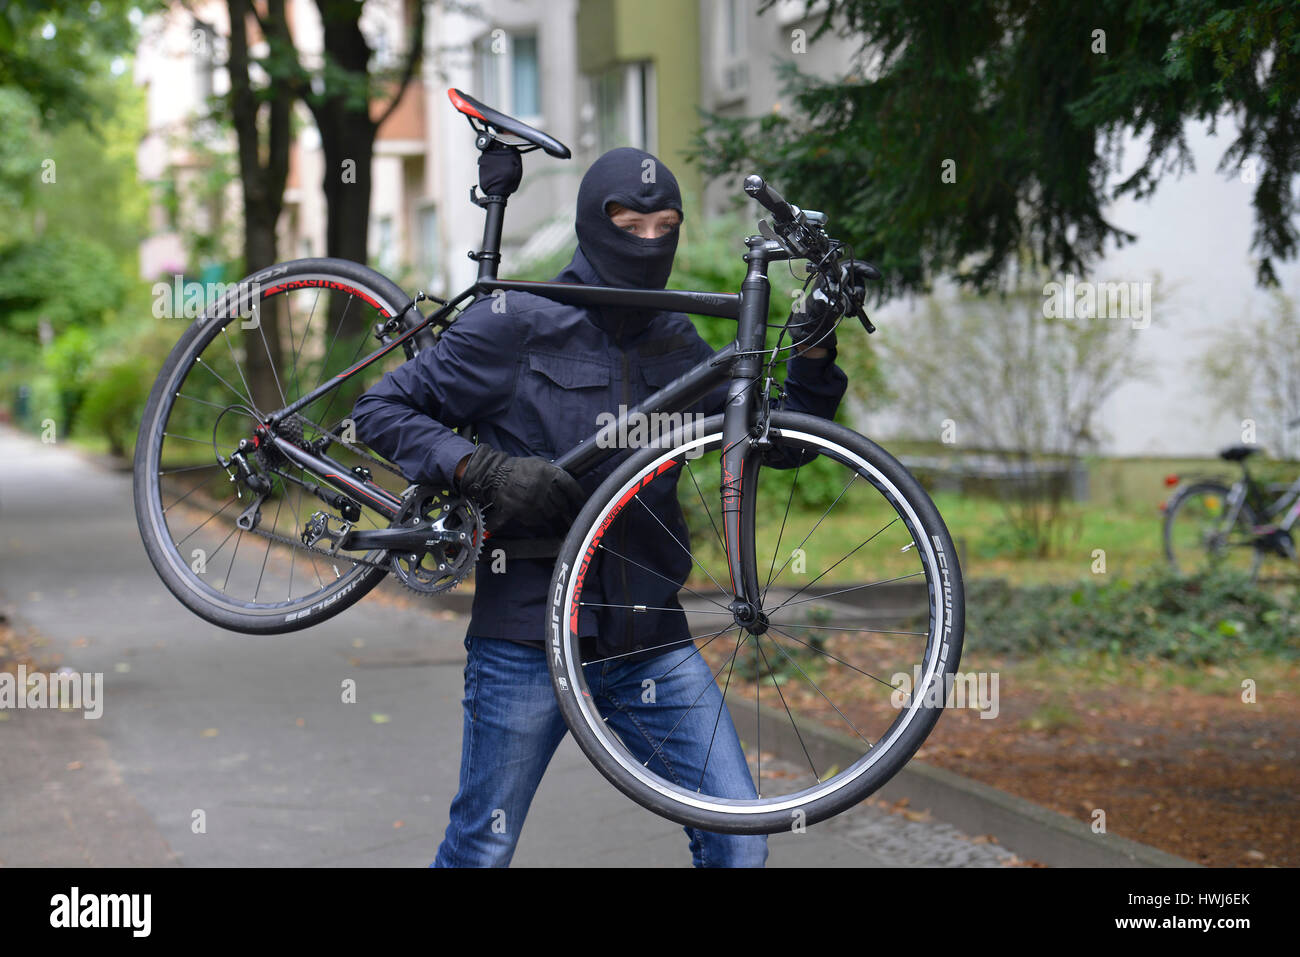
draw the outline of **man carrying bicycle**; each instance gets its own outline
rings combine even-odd
[[[454,488],[483,505],[490,536],[476,568],[475,596],[467,636],[460,783],[434,866],[508,866],[533,796],[566,727],[554,698],[543,645],[547,590],[560,540],[584,500],[626,456],[622,452],[578,480],[550,462],[598,430],[599,415],[637,404],[662,384],[648,381],[639,362],[652,357],[660,375],[679,375],[713,352],[686,316],[631,308],[575,307],[515,291],[482,298],[468,307],[431,347],[386,376],[358,400],[352,414],[359,440],[397,464],[413,480]],[[626,743],[665,776],[683,779],[694,769],[708,793],[754,797],[753,779],[710,668],[691,646],[659,649],[617,615],[607,614],[591,640],[601,662],[587,666],[588,679],[602,715]],[[641,150],[621,147],[600,157],[585,174],[578,192],[575,255],[555,281],[662,290],[671,272],[683,210],[676,178],[657,158]],[[848,381],[835,362],[834,315],[814,312],[792,326],[798,353],[790,359],[784,408],[832,418]],[[764,835],[727,835],[686,827],[695,866],[763,866],[767,852]],[[661,539],[622,543],[628,560],[680,584],[689,570]],[[686,529],[679,505],[665,500],[654,506],[664,527]],[[722,410],[725,384],[688,412],[711,414]],[[657,679],[654,694],[645,696],[643,682],[650,673]],[[591,586],[618,591],[614,580]],[[477,435],[475,443],[454,429]]]

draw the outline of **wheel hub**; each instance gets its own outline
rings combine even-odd
[[[769,627],[768,616],[751,603],[735,599],[729,607],[733,614],[735,622],[755,636],[763,634]]]

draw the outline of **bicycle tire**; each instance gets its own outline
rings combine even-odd
[[[1229,500],[1231,492],[1229,487],[1217,482],[1199,481],[1180,488],[1167,505],[1163,526],[1163,537],[1166,558],[1175,574],[1180,575],[1188,574],[1190,570],[1181,567],[1175,554],[1174,535],[1175,521],[1184,510],[1185,506],[1197,496],[1206,494],[1217,495],[1225,502]],[[1248,503],[1243,502],[1236,523],[1249,529],[1258,523],[1255,514]],[[1252,548],[1251,566],[1247,576],[1253,581],[1257,578],[1263,555],[1258,548]]]
[[[605,778],[641,806],[679,823],[721,833],[775,833],[826,819],[855,805],[886,783],[914,754],[937,723],[943,707],[924,704],[918,694],[892,723],[885,745],[807,792],[764,798],[753,801],[703,801],[686,789],[674,788],[633,766],[611,738],[586,688],[578,636],[574,632],[585,558],[589,561],[602,534],[648,476],[658,475],[693,449],[709,449],[720,443],[723,417],[716,414],[692,432],[679,430],[663,443],[633,452],[595,491],[573,523],[557,558],[548,599],[547,658],[559,709],[581,749]],[[927,669],[917,689],[956,671],[964,633],[964,592],[955,548],[936,507],[914,477],[884,449],[850,429],[818,417],[781,411],[771,413],[772,440],[806,443],[809,437],[828,453],[845,457],[872,482],[896,493],[924,559],[930,620],[924,655]]]
[[[222,594],[196,574],[167,533],[159,459],[166,428],[181,385],[205,349],[236,317],[235,301],[241,290],[253,285],[326,282],[340,284],[344,290],[369,298],[373,306],[395,316],[409,298],[397,285],[375,271],[351,261],[328,258],[309,258],[281,263],[244,278],[220,305],[194,321],[173,347],[151,391],[142,416],[134,454],[133,493],[137,522],[146,554],[166,588],[198,617],[219,627],[250,635],[273,635],[301,630],[326,620],[358,602],[388,574],[387,568],[358,564],[340,574],[335,566],[336,579],[314,592],[290,600],[269,602],[239,601]]]

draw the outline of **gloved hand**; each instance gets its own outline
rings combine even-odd
[[[484,518],[487,530],[492,533],[511,522],[544,531],[561,529],[571,522],[585,501],[586,494],[571,474],[539,457],[514,457],[480,444],[466,461],[458,489],[486,507]]]
[[[794,345],[800,349],[805,343],[830,349],[836,347],[836,336],[833,329],[839,317],[854,314],[866,298],[866,282],[880,278],[880,272],[867,261],[851,260],[840,264],[836,275],[829,277],[825,274],[819,274],[805,298],[802,312],[791,311],[789,328]]]

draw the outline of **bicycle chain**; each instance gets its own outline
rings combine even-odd
[[[257,528],[246,530],[269,540],[286,546],[336,560],[341,556],[337,553],[304,544],[302,541]],[[300,414],[295,414],[298,419],[317,430],[321,434],[314,440],[304,443],[319,454],[327,447],[315,448],[323,436],[346,448],[351,449],[353,444],[346,441],[339,435],[329,430]],[[393,573],[389,550],[384,550],[384,561],[377,562],[354,556],[345,556],[343,560],[357,564],[380,568]],[[410,479],[397,467],[376,456],[365,456],[372,462],[409,483]],[[278,469],[272,468],[269,470],[281,475],[281,482],[287,481]]]
[[[345,556],[312,546],[306,545],[299,540],[257,528],[244,530],[268,539],[274,542],[336,560],[341,557],[346,561],[392,571],[392,567],[387,558],[389,550],[385,550],[385,562],[375,562],[361,557]]]

